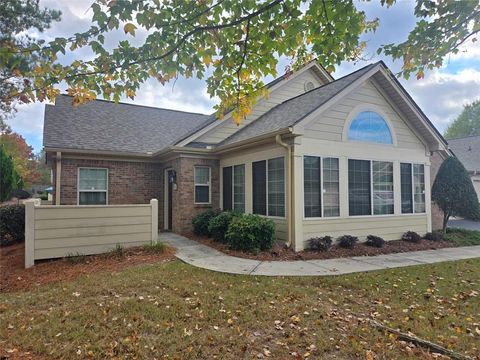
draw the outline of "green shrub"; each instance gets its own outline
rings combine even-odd
[[[368,247],[369,246],[380,248],[384,246],[385,245],[385,241],[383,238],[373,235],[368,235],[365,243]]]
[[[222,212],[210,219],[208,227],[208,231],[212,238],[216,241],[224,243],[226,242],[225,237],[229,227],[230,223],[234,216],[241,215],[231,212]]]
[[[445,239],[446,240],[454,242],[456,246],[467,246],[480,245],[480,231],[474,230],[470,230],[458,228],[447,228]]]
[[[8,205],[0,207],[0,245],[2,246],[23,242],[25,239],[24,235],[25,229],[25,209],[24,205]]]
[[[225,238],[230,247],[236,250],[254,252],[270,250],[273,246],[275,239],[275,225],[273,221],[257,215],[248,214],[246,215],[236,216],[232,218]]]
[[[208,210],[200,213],[195,216],[192,221],[193,232],[195,235],[202,236],[210,236],[209,232],[208,227],[210,220],[218,214],[218,211],[210,209]]]
[[[402,236],[402,240],[405,241],[415,243],[420,243],[422,238],[421,237],[419,234],[413,231],[406,231]]]
[[[353,249],[358,241],[358,237],[353,236],[349,235],[343,235],[337,239],[338,243],[338,246],[344,248],[349,249]]]
[[[427,240],[436,241],[441,241],[444,239],[443,232],[439,231],[433,231],[425,234],[424,238]]]
[[[325,236],[323,237],[316,237],[309,239],[308,244],[309,242],[309,248],[314,251],[320,251],[324,252],[329,250],[331,248],[333,241],[331,236]]]

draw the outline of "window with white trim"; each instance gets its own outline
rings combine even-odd
[[[211,171],[210,167],[202,166],[194,166],[194,198],[196,204],[211,204]]]
[[[355,160],[349,159],[348,163],[349,189],[349,216],[368,215],[386,215],[394,213],[393,175],[393,162],[362,160]]]
[[[104,168],[78,168],[78,205],[107,205],[108,181],[108,169]]]
[[[252,163],[253,207],[253,213],[258,214],[279,217],[285,217],[285,166],[283,157],[259,161]]]
[[[226,167],[223,168],[223,210],[230,211],[232,210],[240,212],[245,212],[245,166],[244,164],[238,165]]]
[[[425,182],[424,165],[422,164],[401,163],[401,189],[402,209],[402,213],[425,213]]]
[[[306,218],[322,217],[332,217],[339,216],[339,162],[338,158],[322,158],[314,156],[304,156],[304,213]]]

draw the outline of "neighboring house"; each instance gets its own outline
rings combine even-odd
[[[73,108],[69,96],[59,96],[54,106],[47,105],[45,111],[44,146],[54,173],[55,204],[115,204],[146,203],[152,198],[159,198],[159,227],[180,233],[191,231],[191,219],[198,213],[210,208],[232,209],[267,216],[276,223],[277,238],[291,243],[297,251],[303,249],[311,237],[323,235],[339,236],[347,233],[363,238],[370,233],[389,239],[399,239],[404,231],[413,230],[423,234],[431,230],[438,218],[432,211],[430,191],[433,178],[441,163],[449,154],[446,142],[382,62],[369,65],[336,81],[315,61],[293,74],[279,78],[268,85],[270,93],[268,98],[259,99],[250,116],[238,127],[227,114],[221,122],[214,116],[98,100]]]
[[[466,137],[448,140],[448,143],[450,148],[454,154],[462,163],[467,170],[470,175],[472,181],[477,194],[478,199],[480,200],[480,136],[470,136]]]

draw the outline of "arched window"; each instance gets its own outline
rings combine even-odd
[[[371,111],[365,111],[359,113],[352,121],[348,133],[348,138],[349,140],[389,144],[393,144],[393,139],[389,127],[384,118],[375,112]]]

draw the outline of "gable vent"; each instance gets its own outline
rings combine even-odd
[[[306,93],[307,92],[313,90],[315,88],[315,84],[311,81],[306,81],[304,85],[304,89]]]

